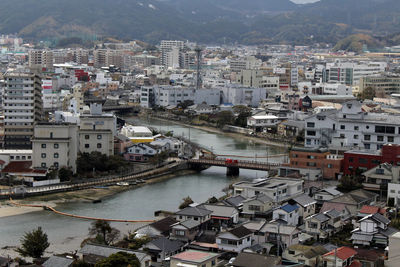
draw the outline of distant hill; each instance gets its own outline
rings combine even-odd
[[[18,33],[25,38],[40,39],[54,39],[96,35],[106,37],[114,37],[118,39],[138,39],[155,44],[163,39],[191,40],[206,43],[233,43],[256,44],[272,43],[309,44],[316,42],[335,43],[353,34],[364,34],[383,38],[397,33],[400,28],[400,0],[322,0],[314,4],[297,5],[288,0],[122,0],[2,0],[0,12],[0,33]],[[400,40],[394,36],[390,39],[395,45]]]
[[[362,52],[364,44],[365,45],[366,45],[368,49],[382,47],[383,45],[380,41],[376,39],[369,35],[363,34],[356,34],[349,36],[339,41],[333,49],[337,51],[341,50],[345,51],[358,52],[358,53]]]

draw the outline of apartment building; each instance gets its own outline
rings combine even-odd
[[[7,149],[31,149],[32,145],[30,140],[33,135],[33,129],[35,124],[42,119],[43,108],[41,78],[35,74],[27,72],[19,72],[15,71],[5,73],[5,86],[3,98],[4,122],[4,147]]]
[[[340,111],[328,111],[315,114],[305,119],[305,147],[313,147],[328,146],[334,148],[346,150],[356,147],[368,150],[378,150],[382,148],[384,144],[400,144],[400,116],[387,114],[375,113],[368,113],[362,110],[362,103],[358,101],[354,100],[344,103]]]
[[[161,64],[168,67],[181,67],[182,61],[181,51],[184,49],[184,43],[183,41],[171,40],[162,40],[161,43],[160,47],[162,55],[161,58]]]
[[[236,72],[238,73],[244,70],[258,69],[260,68],[262,64],[262,60],[258,59],[254,56],[248,56],[246,57],[231,59],[229,63],[230,65],[230,69],[232,72]]]
[[[267,93],[266,88],[255,88],[243,87],[235,85],[229,85],[221,88],[221,97],[223,103],[230,103],[234,105],[245,105],[254,107],[258,107],[261,101],[266,98]]]
[[[52,51],[44,50],[30,50],[28,53],[28,64],[30,68],[44,68],[49,69],[53,68],[53,53]]]
[[[51,168],[49,167],[60,168],[65,167],[70,168],[75,174],[76,170],[76,163],[78,152],[78,127],[76,124],[66,123],[42,123],[35,125],[32,141],[32,167],[35,168]]]

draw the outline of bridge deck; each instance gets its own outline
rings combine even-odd
[[[192,164],[198,164],[212,166],[231,167],[235,167],[244,169],[263,170],[269,170],[273,168],[275,168],[281,165],[282,164],[276,163],[257,162],[255,161],[239,161],[236,163],[230,163],[226,162],[226,159],[191,159],[187,161]]]

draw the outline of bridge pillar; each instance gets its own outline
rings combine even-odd
[[[227,167],[227,171],[226,174],[227,176],[231,176],[235,177],[239,176],[239,167]]]

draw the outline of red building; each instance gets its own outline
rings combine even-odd
[[[381,150],[377,151],[355,150],[351,150],[344,153],[343,172],[345,175],[349,175],[355,173],[358,168],[361,171],[365,171],[373,168],[382,163],[388,163],[396,165],[400,165],[400,145],[389,144],[383,146]]]

